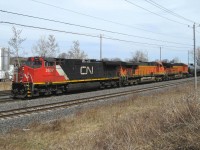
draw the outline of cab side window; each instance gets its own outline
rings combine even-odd
[[[49,62],[45,61],[45,67],[50,67],[54,66],[55,63],[53,62]]]
[[[41,61],[34,61],[33,63],[33,67],[36,68],[40,68],[42,65]]]

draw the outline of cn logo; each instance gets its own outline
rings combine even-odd
[[[93,74],[93,65],[92,67],[86,66],[81,66],[80,69],[80,74],[82,75]]]

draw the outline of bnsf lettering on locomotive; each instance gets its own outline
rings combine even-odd
[[[93,74],[93,65],[92,67],[86,66],[81,66],[80,69],[80,74],[82,75]]]

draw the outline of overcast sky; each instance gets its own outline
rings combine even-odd
[[[193,22],[200,23],[200,8],[199,10],[200,0],[155,0],[153,1],[185,18],[185,20],[170,14],[152,5],[144,0],[128,0],[129,2],[122,0],[41,0],[0,0],[0,9],[6,11],[50,19],[64,22],[72,24],[90,27],[110,31],[108,32],[69,25],[41,20],[0,12],[0,21],[8,22],[32,26],[47,28],[96,36],[102,35],[106,38],[103,38],[103,58],[115,58],[117,57],[123,59],[130,58],[132,53],[133,53],[137,50],[141,50],[147,54],[150,61],[153,61],[160,58],[160,46],[162,46],[162,59],[172,59],[177,56],[182,62],[188,63],[188,50],[193,49],[193,32],[192,28]],[[27,39],[23,44],[23,50],[28,54],[25,56],[30,56],[34,55],[31,50],[33,46],[41,36],[47,36],[50,34],[56,35],[55,36],[60,48],[60,53],[68,51],[72,45],[72,41],[79,40],[81,49],[85,51],[90,59],[99,59],[100,43],[100,38],[49,31],[42,30],[18,26],[15,28],[23,30],[21,36]],[[8,47],[8,42],[12,35],[12,25],[0,23],[0,47]],[[198,47],[200,44],[200,28],[196,27],[196,43]],[[146,10],[137,7],[132,4],[145,8]],[[110,33],[112,32],[117,32],[122,34]],[[107,38],[117,39],[119,40],[111,40]],[[149,11],[153,12],[154,14],[150,13]]]

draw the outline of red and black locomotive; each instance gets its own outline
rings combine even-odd
[[[93,82],[98,82],[101,88],[110,87],[114,87],[126,85],[131,85],[136,84],[140,82],[145,78],[151,79],[156,81],[160,81],[168,79],[186,77],[188,74],[188,70],[187,65],[183,64],[177,64],[172,65],[168,64],[164,64],[157,62],[149,62],[137,63],[133,62],[111,61],[99,61],[91,59],[88,60],[74,59],[48,58],[38,57],[30,57],[23,65],[15,69],[12,86],[12,96],[21,98],[38,96],[41,95],[49,95],[53,94],[66,93],[70,84],[75,84]]]

